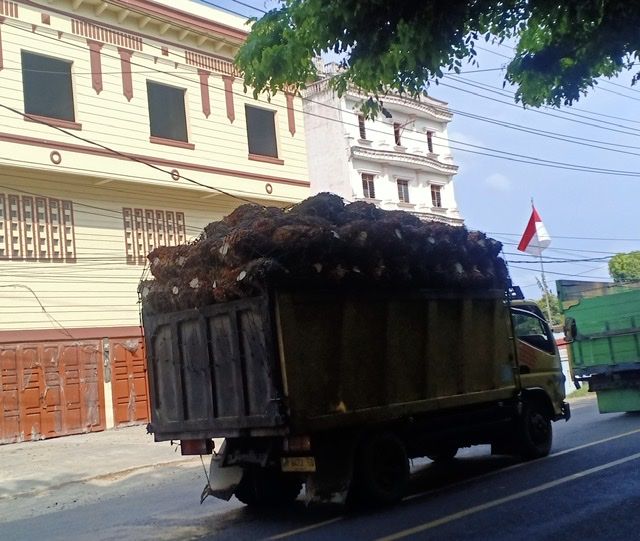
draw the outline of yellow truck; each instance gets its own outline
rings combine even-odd
[[[307,500],[344,501],[348,497],[378,504],[396,502],[405,493],[409,476],[409,459],[426,456],[437,461],[452,460],[459,448],[479,444],[492,444],[494,452],[514,454],[529,460],[547,455],[552,445],[552,421],[569,418],[570,410],[564,399],[564,382],[559,355],[550,328],[535,303],[512,299],[502,290],[470,291],[426,290],[277,290],[261,296],[166,314],[143,315],[148,361],[152,420],[149,427],[157,441],[180,440],[183,454],[213,454],[210,479],[202,493],[228,499],[232,494],[248,505],[280,505],[296,499],[304,483]],[[225,438],[221,449],[213,450],[213,438]]]

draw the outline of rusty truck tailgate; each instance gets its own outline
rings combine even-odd
[[[271,315],[266,297],[259,297],[210,306],[200,309],[148,316],[143,316],[147,344],[152,426],[156,441],[175,439],[191,439],[248,435],[266,435],[279,432],[284,422],[280,409],[281,393],[281,378],[274,345]]]

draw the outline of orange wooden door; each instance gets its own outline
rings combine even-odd
[[[98,341],[96,341],[0,344],[0,443],[40,439],[79,433],[105,430],[103,377],[100,365],[101,347]]]
[[[110,340],[111,363],[112,369],[112,387],[115,425],[120,426],[128,424],[144,423],[149,421],[149,402],[146,361],[143,338],[138,337],[115,339]]]

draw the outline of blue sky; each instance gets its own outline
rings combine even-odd
[[[525,110],[509,104],[515,104],[510,87],[503,88],[503,69],[513,51],[507,46],[479,43],[478,66],[464,66],[462,75],[446,77],[439,86],[432,85],[428,93],[447,102],[456,113],[448,129],[454,157],[461,170],[455,179],[458,205],[468,227],[486,232],[505,243],[504,251],[515,283],[521,285],[526,295],[533,298],[541,297],[535,280],[540,274],[540,265],[534,258],[517,252],[516,246],[530,216],[532,197],[552,240],[551,245],[544,253],[547,282],[554,287],[556,278],[608,280],[607,260],[563,262],[559,261],[605,258],[622,251],[640,250],[639,224],[635,220],[640,193],[640,87],[630,87],[631,73],[610,81],[605,80],[574,106],[558,109]],[[520,163],[496,157],[476,154],[469,151],[493,154],[512,153],[511,159],[523,156],[601,169],[631,172],[634,176],[611,172],[605,174]],[[245,15],[258,16],[259,12],[241,4],[265,8],[265,0],[211,0],[216,4]],[[516,129],[490,123],[487,119],[522,126]],[[549,132],[545,137],[525,132],[522,128]],[[573,139],[569,143],[556,138]]]

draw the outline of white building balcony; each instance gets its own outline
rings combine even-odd
[[[400,151],[390,147],[388,149],[382,148],[375,148],[371,146],[351,146],[351,157],[379,163],[398,165],[408,169],[438,173],[445,175],[454,175],[458,170],[458,166],[440,161],[436,158],[434,154],[420,154],[404,151]]]

